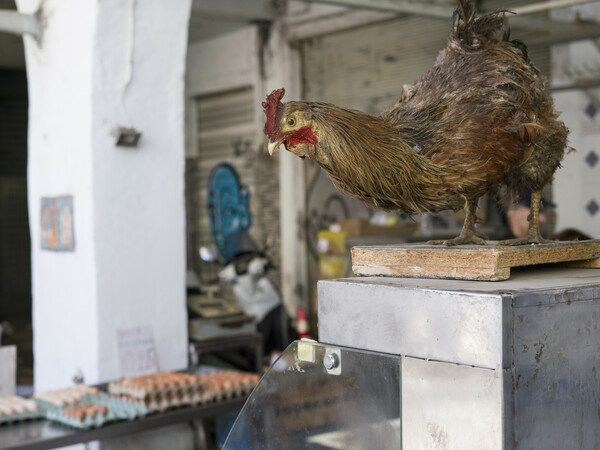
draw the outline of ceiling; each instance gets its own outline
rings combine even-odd
[[[310,9],[316,13],[320,11],[328,12],[323,17],[326,21],[335,8],[339,11],[345,11],[345,8],[338,6],[314,5],[313,3],[342,3],[347,2],[365,5],[376,3],[382,3],[382,0],[344,0],[340,1],[330,0],[306,0],[296,1],[276,0],[193,0],[189,26],[188,42],[194,43],[235,31],[254,22],[270,20],[281,10],[287,7],[288,16],[299,18],[305,15],[311,22],[318,17],[314,14],[307,13]],[[22,36],[0,33],[0,67],[9,68],[25,68],[25,63]],[[510,8],[523,3],[529,3],[542,0],[532,0],[524,2],[514,0],[485,0],[488,7],[499,5]],[[451,7],[456,0],[428,0],[432,7]],[[9,10],[16,10],[15,0],[0,0],[0,9]],[[405,3],[411,4],[405,0],[397,3]]]

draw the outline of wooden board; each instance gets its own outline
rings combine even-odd
[[[384,276],[426,278],[438,278],[497,281],[509,279],[511,267],[515,267],[554,263],[568,263],[573,267],[600,267],[600,239],[589,241],[555,242],[547,244],[518,246],[483,246],[471,245],[451,247],[440,245],[414,244],[405,244],[381,246],[358,246],[352,248],[352,256],[353,270],[356,275],[369,276]]]

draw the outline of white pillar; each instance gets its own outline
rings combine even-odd
[[[41,44],[25,37],[29,96],[29,201],[32,244],[32,277],[35,379],[36,390],[67,386],[76,372],[81,369],[88,384],[104,381],[120,376],[116,330],[149,326],[153,332],[159,369],[181,369],[187,365],[187,329],[185,303],[184,143],[184,80],[190,0],[165,1],[159,0],[106,0],[99,2],[75,0],[16,0],[21,13],[34,13],[41,3],[45,22]],[[63,195],[73,195],[75,244],[74,252],[56,252],[41,249],[40,198]],[[133,126],[143,134],[137,148],[116,147],[111,132],[117,126]]]
[[[284,304],[290,316],[295,318],[297,306],[308,307],[307,262],[306,231],[306,186],[304,161],[289,152],[281,150],[276,157],[280,158],[279,168],[281,223],[281,266],[282,280],[281,289]],[[300,57],[298,51],[291,46],[286,38],[284,24],[279,20],[271,30],[266,65],[266,78],[264,85],[264,96],[273,90],[284,87],[286,91],[283,102],[301,100],[301,80]]]

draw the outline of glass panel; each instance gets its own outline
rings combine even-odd
[[[401,449],[400,395],[401,389],[400,357],[396,356],[325,345],[311,341],[296,341],[290,345],[278,360],[267,372],[252,393],[241,412],[224,446],[225,450],[258,449]]]

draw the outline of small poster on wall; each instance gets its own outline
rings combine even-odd
[[[60,197],[43,197],[41,200],[41,205],[42,249],[58,251],[73,251],[75,245],[73,221],[73,196],[62,196]]]

